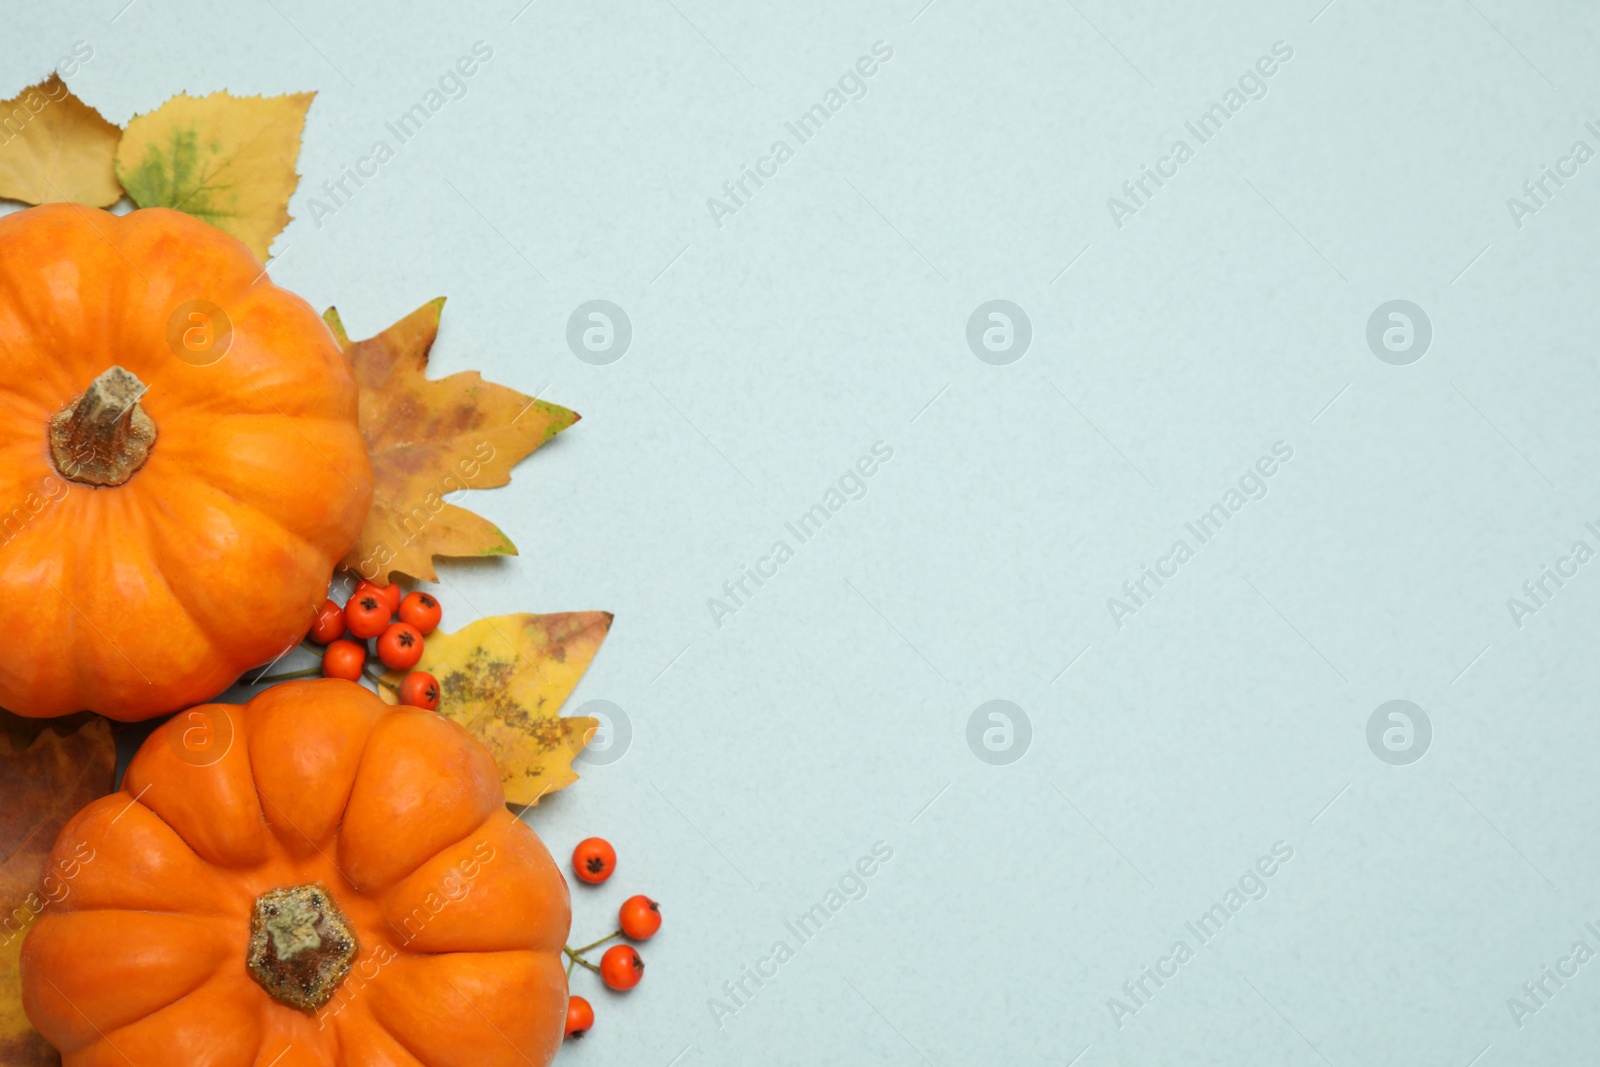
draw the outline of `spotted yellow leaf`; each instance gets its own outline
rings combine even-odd
[[[31,203],[73,202],[93,207],[106,207],[123,196],[112,163],[123,132],[73,95],[59,76],[54,75],[0,104],[0,197]]]
[[[592,717],[560,717],[559,710],[585,672],[609,630],[613,617],[610,613],[593,611],[541,615],[521,614],[484,618],[453,633],[436,632],[427,637],[422,659],[414,669],[434,674],[440,687],[439,712],[463,725],[490,749],[500,766],[508,802],[528,806],[577,780],[571,764],[600,724]],[[392,688],[404,675],[395,672],[379,690],[386,700],[395,701]]]
[[[166,206],[194,215],[235,236],[265,261],[273,240],[291,220],[286,206],[298,182],[296,167],[302,130],[314,93],[267,97],[236,97],[220,91],[198,99],[181,93],[157,109],[131,119],[116,153],[116,173],[131,198],[141,207]]]

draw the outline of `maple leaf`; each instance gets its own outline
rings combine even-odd
[[[600,724],[594,717],[560,717],[559,710],[591,663],[614,619],[610,613],[592,611],[540,615],[524,613],[480,619],[453,633],[436,632],[428,636],[421,661],[413,669],[432,673],[440,683],[439,713],[461,723],[492,752],[501,770],[508,803],[533,806],[544,796],[578,780],[570,765]],[[404,674],[390,673],[379,692],[389,703],[396,702],[392,689]]]
[[[60,830],[72,816],[91,801],[112,792],[117,754],[109,722],[88,714],[47,721],[23,719],[0,710],[0,1064],[30,1067],[61,1064],[56,1051],[33,1030],[22,1010],[19,959],[26,929],[54,902],[71,893],[74,870],[45,871],[45,865]]]
[[[168,207],[194,215],[240,239],[259,259],[266,260],[273,240],[291,220],[286,206],[298,182],[296,165],[306,114],[315,93],[304,93],[272,97],[236,97],[220,91],[198,99],[181,93],[154,110],[131,119],[116,152],[116,172],[131,199],[141,207]]]
[[[427,363],[445,301],[440,297],[373,337],[356,343],[349,340],[335,308],[323,315],[351,362],[360,393],[359,420],[370,453],[374,482],[373,502],[364,530],[342,563],[363,577],[387,584],[393,571],[423,580],[438,581],[432,557],[516,555],[516,545],[494,524],[446,500],[460,490],[503,486],[509,482],[513,465],[581,418],[575,412],[484,380],[476,370],[428,381]]]
[[[57,74],[0,103],[0,196],[32,204],[70,202],[104,208],[123,196],[112,165],[122,131],[72,94]]]

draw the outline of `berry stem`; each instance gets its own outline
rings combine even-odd
[[[304,678],[317,677],[322,675],[322,668],[319,666],[295,671],[283,672],[258,677],[245,684],[254,686]]]
[[[620,929],[588,945],[583,946],[573,951],[579,954],[584,953],[622,935],[622,931]]]
[[[591,963],[577,954],[574,950],[569,947],[564,947],[564,951],[573,963],[584,967],[598,974],[600,973],[599,967]]]
[[[399,686],[389,681],[381,675],[376,674],[369,670],[364,670],[364,675],[377,684],[384,686],[397,693],[399,692]]]

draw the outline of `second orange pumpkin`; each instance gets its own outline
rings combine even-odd
[[[127,771],[122,791],[89,804],[61,833],[48,865],[65,889],[28,933],[22,952],[23,1005],[37,1029],[63,1052],[65,1067],[175,1067],[546,1067],[560,1045],[568,1008],[562,953],[571,920],[566,882],[538,837],[506,809],[498,771],[488,751],[457,724],[421,708],[392,708],[353,682],[325,679],[276,685],[244,706],[209,705],[180,714],[149,737]]]

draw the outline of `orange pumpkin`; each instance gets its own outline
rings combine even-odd
[[[390,707],[353,682],[321,679],[277,685],[243,706],[208,705],[177,716],[150,736],[127,771],[122,790],[87,806],[62,831],[48,865],[61,887],[23,942],[23,1006],[38,1031],[63,1052],[65,1067],[327,1067],[545,1067],[561,1042],[568,1004],[562,953],[571,919],[567,883],[536,835],[506,810],[498,772],[489,752],[458,725],[422,708]]]
[[[310,305],[268,281],[261,264],[240,242],[192,216],[159,208],[118,216],[73,205],[48,205],[0,217],[0,598],[13,606],[13,623],[0,647],[0,706],[34,718],[89,709],[123,721],[148,718],[210,699],[250,667],[271,660],[305,633],[323,599],[332,567],[358,535],[371,502],[371,470],[357,422],[357,391],[343,354]]]

